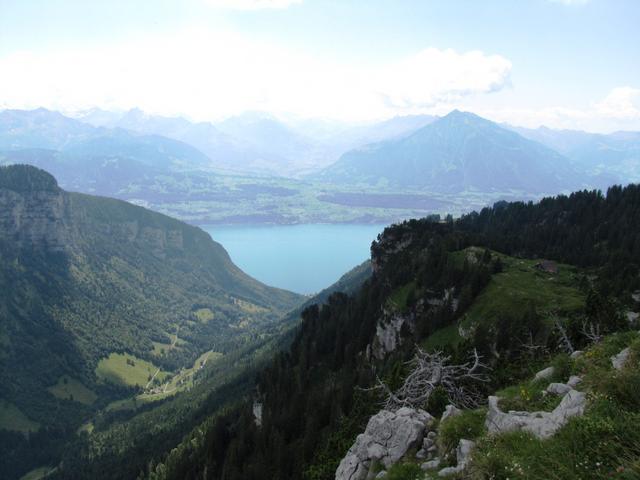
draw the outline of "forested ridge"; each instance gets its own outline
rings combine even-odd
[[[578,327],[583,322],[593,322],[605,333],[626,328],[620,312],[631,292],[639,287],[640,243],[640,186],[612,187],[606,193],[587,191],[545,199],[537,203],[503,202],[453,221],[414,220],[387,228],[372,246],[373,277],[352,295],[334,293],[323,306],[309,306],[302,314],[302,323],[289,349],[276,355],[271,364],[260,372],[255,390],[244,403],[207,420],[166,456],[156,458],[145,476],[152,478],[292,479],[332,479],[338,463],[380,404],[379,392],[372,388],[378,375],[393,387],[403,375],[404,363],[416,344],[445,350],[455,359],[464,359],[475,347],[492,366],[492,381],[483,387],[486,393],[521,380],[558,350],[557,323],[562,323],[578,348],[588,342]],[[488,320],[476,324],[470,337],[441,341],[444,334],[457,337],[457,331],[482,305],[505,269],[545,284],[554,279],[539,270],[535,258],[558,261],[562,274],[557,277],[571,298],[551,296],[553,309],[545,309],[546,291],[531,291],[525,304],[509,305]],[[402,345],[379,360],[372,353],[378,329],[390,313],[409,319],[401,329]],[[435,414],[442,410],[447,399],[435,394],[426,409]],[[262,404],[262,416],[258,423],[252,410],[256,403]],[[540,347],[538,354],[524,346],[528,340]]]
[[[68,192],[59,188],[53,175],[28,165],[0,167],[0,385],[0,403],[3,412],[0,442],[4,446],[0,471],[16,479],[35,466],[59,462],[66,441],[77,438],[76,430],[100,410],[107,409],[107,417],[115,416],[108,407],[113,402],[139,394],[158,372],[166,377],[192,365],[199,356],[215,347],[217,356],[255,349],[281,331],[280,318],[303,300],[301,296],[261,284],[237,269],[222,246],[214,242],[207,233],[195,227],[123,201]],[[117,376],[117,364],[104,374],[100,366],[115,355],[133,377]]]

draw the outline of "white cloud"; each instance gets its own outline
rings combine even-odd
[[[512,64],[506,59],[498,55],[487,56],[483,52],[475,51],[460,54],[451,49],[443,50],[428,48],[417,54],[388,66],[381,74],[380,90],[382,95],[386,97],[390,105],[401,108],[424,107],[431,107],[441,103],[451,103],[471,94],[488,93],[502,89],[508,82]]]
[[[595,109],[598,114],[610,118],[624,120],[636,120],[640,119],[640,89],[625,86],[615,88],[601,101],[595,105]]]
[[[153,113],[186,115],[196,119],[215,119],[247,110],[263,110],[306,117],[325,117],[346,120],[365,120],[379,118],[498,90],[508,84],[511,65],[505,58],[476,51],[464,53],[430,48],[391,63],[374,66],[337,63],[278,45],[255,41],[233,32],[215,32],[191,29],[168,35],[142,38],[97,49],[81,48],[51,53],[19,52],[0,58],[0,107],[29,108],[41,106],[69,111],[93,107],[125,109],[136,106]]]
[[[204,0],[205,3],[215,8],[242,10],[280,9],[283,9],[295,4],[300,4],[304,0]]]
[[[535,128],[543,125],[552,128],[584,130],[598,132],[609,132],[617,130],[640,130],[640,89],[625,86],[613,88],[602,100],[580,107],[551,106],[540,108],[520,108],[516,107],[502,108],[472,108],[463,104],[457,104],[458,108],[472,111],[498,122],[506,122],[514,125]],[[431,109],[433,113],[442,114],[444,106],[440,106],[438,111]]]

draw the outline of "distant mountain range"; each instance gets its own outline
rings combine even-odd
[[[368,143],[405,135],[432,121],[435,117],[424,115],[396,117],[382,122],[355,126],[348,126],[335,123],[312,120],[292,120],[287,123],[265,112],[247,112],[224,120],[215,124],[208,122],[195,123],[179,117],[167,117],[146,114],[138,108],[120,113],[92,109],[77,115],[77,119],[97,127],[120,128],[141,134],[160,135],[187,143],[199,149],[210,158],[216,169],[230,173],[247,173],[263,175],[298,176],[318,170],[332,163],[343,153],[351,149]]]
[[[497,124],[472,114],[456,111],[442,118],[423,115],[396,117],[383,122],[354,126],[320,120],[282,119],[260,112],[248,112],[215,124],[147,114],[138,109],[118,113],[94,109],[70,117],[43,108],[30,111],[10,110],[0,111],[0,164],[27,163],[51,171],[65,189],[121,198],[196,222],[251,222],[348,221],[367,219],[390,221],[427,212],[465,211],[499,199],[535,198],[541,195],[585,188],[605,188],[613,184],[640,181],[640,132],[622,132],[606,135],[541,128],[533,130]]]
[[[566,157],[539,142],[528,139],[517,133],[476,115],[456,110],[405,137],[372,144],[347,152],[335,163],[315,177],[327,183],[387,188],[423,189],[432,191],[453,193],[466,191],[487,192],[523,192],[536,194],[550,193],[599,185],[609,180],[593,176]]]
[[[620,131],[605,135],[572,130],[555,130],[544,127],[536,129],[529,129],[518,127],[509,127],[525,137],[539,142],[557,151],[572,160],[577,168],[583,169],[592,174],[606,174],[616,177],[619,183],[640,182],[640,132],[630,132]]]
[[[133,109],[121,114],[94,109],[80,115],[78,119],[98,127],[119,128],[140,134],[153,135],[159,135],[192,145],[210,158],[213,167],[222,172],[235,173],[272,174],[276,173],[275,166],[283,164],[287,162],[275,149],[261,150],[255,142],[247,141],[246,137],[235,138],[208,122],[194,123],[179,117],[165,117],[154,115],[149,115],[138,109]]]
[[[68,188],[85,192],[114,195],[127,190],[136,182],[154,183],[159,176],[194,170],[212,170],[212,162],[206,155],[189,144],[158,135],[136,133],[119,128],[96,127],[45,109],[31,111],[7,110],[0,112],[0,163],[26,163],[47,169],[60,178],[63,184]]]

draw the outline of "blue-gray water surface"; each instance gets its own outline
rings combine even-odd
[[[214,225],[202,226],[214,240],[223,245],[236,265],[250,275],[266,284],[305,294],[316,293],[338,280],[340,276],[369,258],[371,243],[384,228],[384,225],[332,224],[308,224],[304,225],[276,225],[272,226],[256,225],[226,226]]]

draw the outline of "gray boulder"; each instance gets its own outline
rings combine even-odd
[[[472,450],[475,446],[475,442],[471,441],[472,440],[461,439],[456,450],[456,454],[457,464],[455,467],[447,467],[442,469],[438,472],[438,476],[442,477],[460,473],[465,469],[470,459]]]
[[[339,465],[335,475],[335,480],[364,480],[370,473],[370,469],[377,460],[387,468],[400,460],[406,453],[410,449],[421,445],[425,433],[434,422],[434,418],[425,411],[404,407],[395,412],[384,410],[371,417],[363,434],[358,435],[355,442]]]
[[[438,468],[440,466],[441,460],[438,458],[434,458],[434,459],[423,463],[421,466],[421,469],[427,471],[425,470],[430,470]]]
[[[507,413],[501,411],[498,405],[498,397],[493,396],[489,397],[489,405],[485,425],[489,433],[500,433],[519,430],[527,431],[542,439],[551,437],[559,429],[566,424],[570,417],[583,415],[586,403],[586,397],[584,393],[571,389],[563,398],[560,404],[552,412],[525,412],[511,411]]]
[[[574,376],[570,376],[569,380],[567,381],[567,385],[573,388],[574,388],[579,384],[582,382],[582,378],[579,376],[578,376],[572,375]]]
[[[579,350],[576,350],[570,354],[570,358],[572,359],[576,359],[583,355],[583,351]]]
[[[554,373],[555,370],[553,366],[546,368],[536,373],[535,378],[534,376],[534,381],[543,380],[549,379]]]
[[[564,396],[572,390],[572,387],[567,384],[559,383],[550,383],[546,389],[546,393],[560,396]]]
[[[628,346],[616,355],[611,357],[611,361],[613,366],[616,370],[621,370],[627,361],[630,354],[630,350]]]

